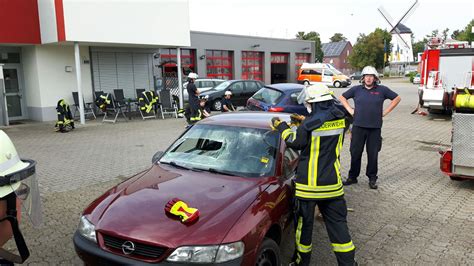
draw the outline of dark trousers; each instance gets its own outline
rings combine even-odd
[[[298,266],[303,265],[315,265],[310,263],[312,247],[312,237],[315,208],[317,204],[323,217],[330,240],[339,265],[354,265],[355,249],[350,236],[347,224],[347,210],[346,203],[343,197],[340,198],[316,201],[295,199],[296,237],[296,250],[294,260]]]
[[[380,151],[382,143],[381,132],[381,128],[366,128],[354,126],[353,125],[351,142],[350,146],[351,160],[351,165],[348,177],[352,179],[357,179],[360,173],[361,167],[361,162],[362,154],[364,150],[364,146],[366,146],[367,156],[368,161],[366,171],[366,176],[371,180],[376,181],[378,177],[377,175],[378,171],[378,152]]]

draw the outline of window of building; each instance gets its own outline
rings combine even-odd
[[[13,53],[1,52],[0,55],[0,63],[20,63],[20,53]]]
[[[211,78],[216,78],[229,80],[233,78],[232,72],[233,72],[233,51],[211,50],[206,50],[206,56],[207,76]]]
[[[177,72],[177,50],[173,48],[171,49],[160,49],[161,59],[162,62],[168,62],[164,66],[165,72]],[[181,65],[186,71],[184,72],[196,72],[195,61],[195,50],[187,49],[181,49]]]
[[[295,66],[296,72],[297,74],[299,70],[303,63],[308,63],[310,62],[310,58],[311,54],[305,53],[296,53],[295,62]]]
[[[251,79],[263,81],[263,59],[264,55],[263,52],[243,51],[242,54],[242,79]]]

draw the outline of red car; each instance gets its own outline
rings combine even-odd
[[[279,247],[283,230],[292,222],[290,207],[293,193],[291,185],[299,155],[285,146],[278,133],[270,129],[270,119],[277,115],[289,122],[289,115],[281,113],[240,112],[216,115],[201,121],[182,134],[166,151],[155,154],[151,168],[136,175],[111,189],[90,204],[84,211],[73,240],[77,254],[87,264],[136,264],[181,265],[185,264],[226,265],[280,265],[280,254]],[[184,223],[165,211],[166,203],[177,197],[190,207],[199,209],[199,217],[193,223]]]

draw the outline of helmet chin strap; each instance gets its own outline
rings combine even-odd
[[[0,219],[0,222],[7,221],[10,223],[12,229],[14,240],[18,249],[19,255],[14,254],[1,248],[0,249],[0,263],[3,260],[14,263],[18,263],[20,264],[24,262],[30,255],[28,248],[21,232],[19,228],[17,217],[16,201],[16,197],[15,193],[11,193],[5,197],[1,200],[6,200],[7,204],[7,215]]]

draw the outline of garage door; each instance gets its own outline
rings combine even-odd
[[[136,98],[135,89],[144,89],[149,90],[153,88],[152,54],[145,53],[107,52],[92,52],[91,55],[93,78],[95,91],[102,91],[112,93],[114,89],[123,89],[126,98]]]

